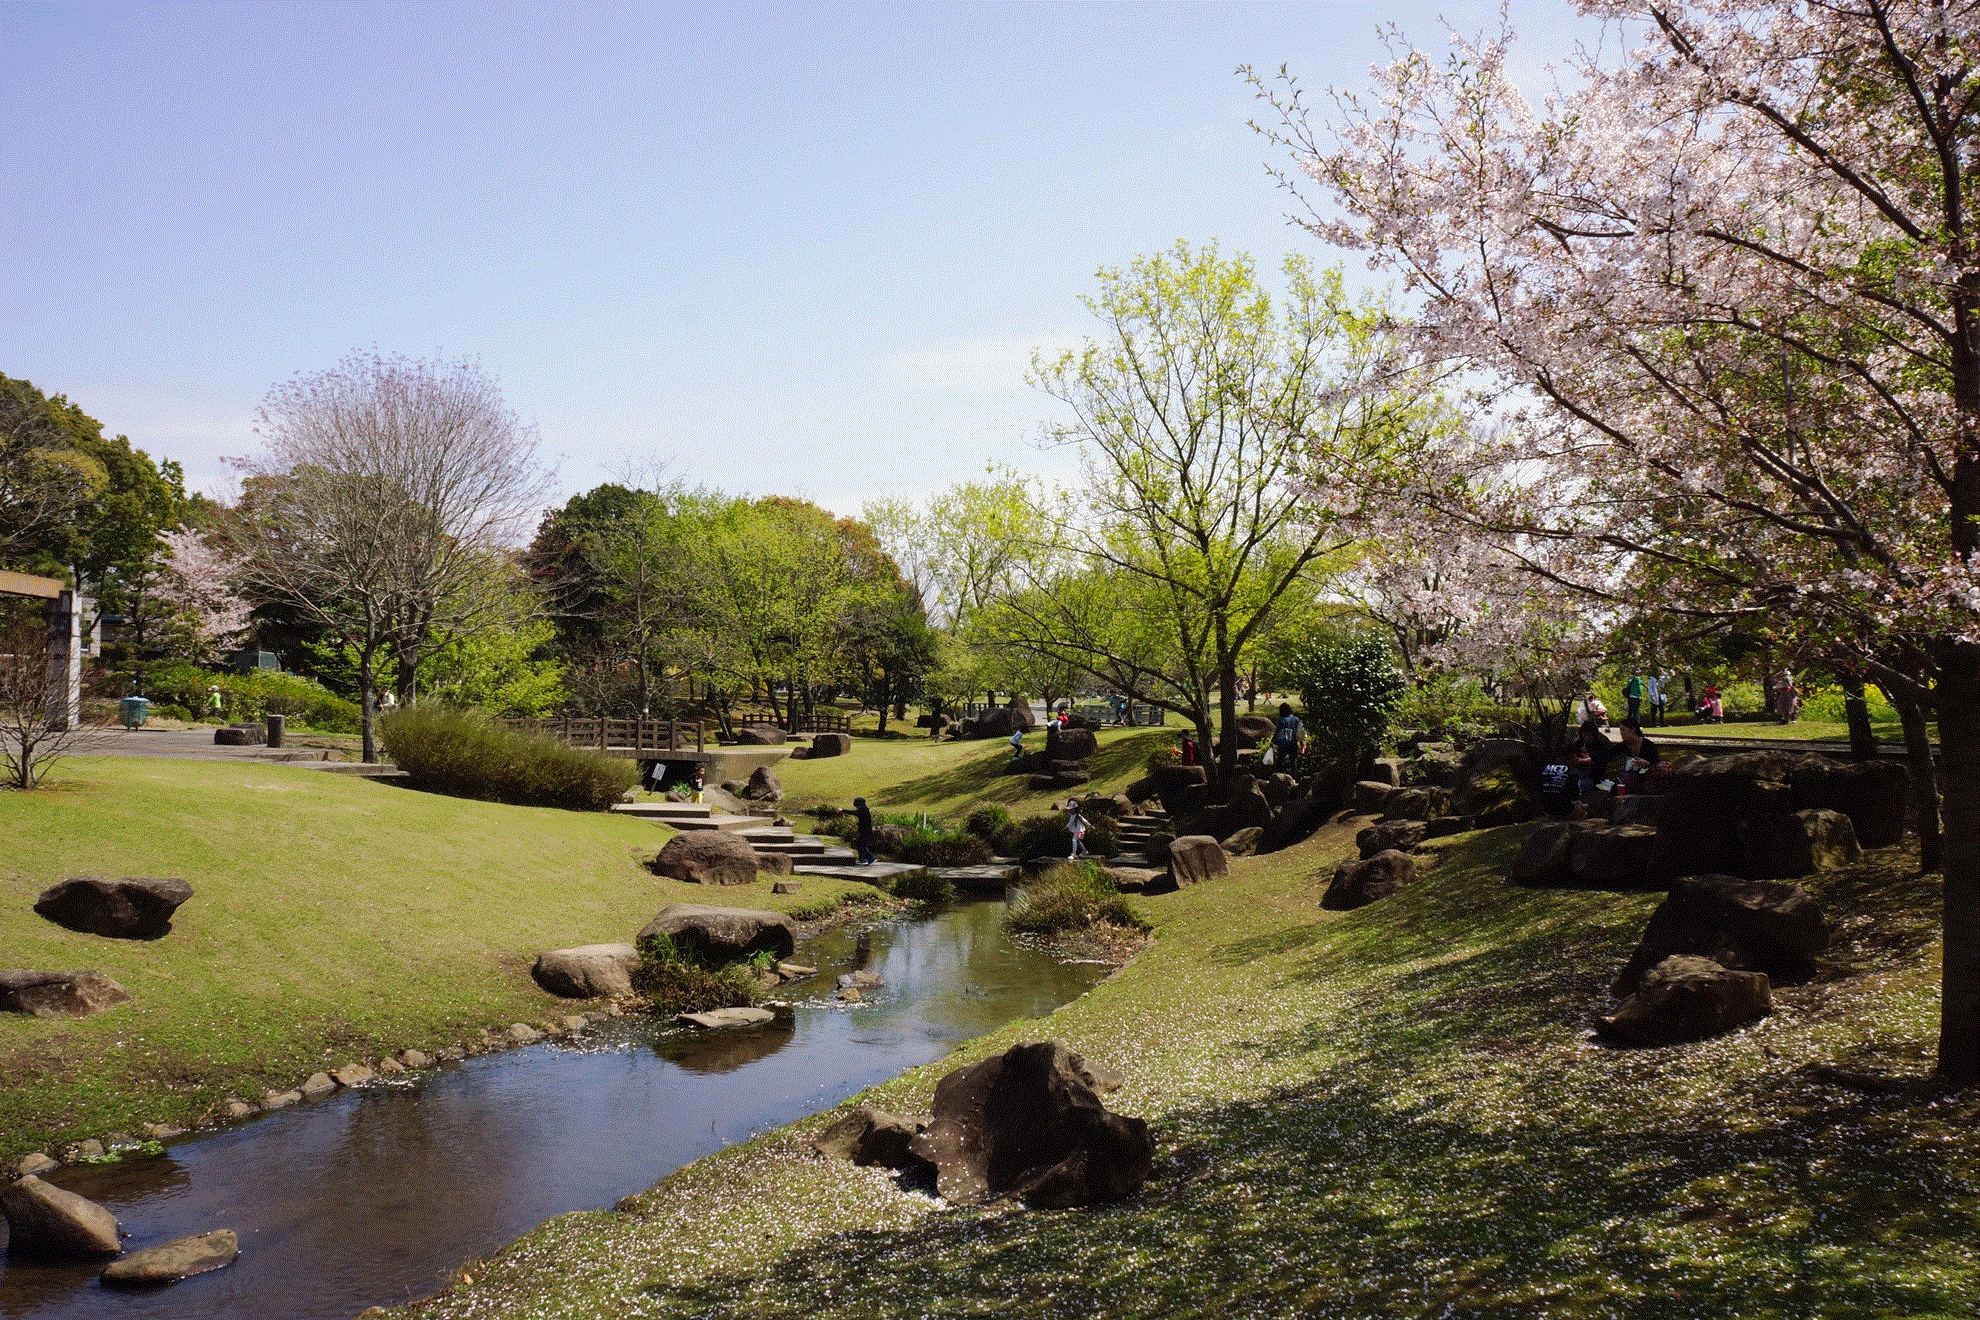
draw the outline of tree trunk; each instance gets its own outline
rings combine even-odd
[[[1946,638],[1934,647],[1939,668],[1935,692],[1942,760],[1945,829],[1942,867],[1944,928],[1938,1072],[1944,1079],[1965,1087],[1980,1082],[1980,645]]]
[[[1863,677],[1859,674],[1845,673],[1841,681],[1852,758],[1865,760],[1876,756],[1877,740],[1870,721]]]
[[[1217,758],[1216,786],[1221,790],[1233,783],[1236,772],[1238,745],[1236,677],[1237,673],[1236,656],[1228,644],[1224,620],[1220,617],[1214,622],[1218,655],[1219,717],[1223,732],[1222,747]]]
[[[1921,870],[1928,873],[1939,870],[1943,861],[1940,821],[1938,778],[1924,710],[1915,700],[1901,692],[1891,692],[1890,696],[1899,714],[1907,752],[1911,778],[1913,824],[1919,838]]]
[[[375,647],[365,647],[360,650],[359,668],[362,760],[368,764],[377,764]]]

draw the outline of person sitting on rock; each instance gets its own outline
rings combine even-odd
[[[1592,717],[1583,721],[1579,727],[1578,742],[1572,750],[1568,763],[1575,770],[1580,791],[1585,794],[1607,780],[1609,764],[1619,747],[1604,735],[1601,725]]]
[[[1621,738],[1621,782],[1628,791],[1639,792],[1650,771],[1661,762],[1661,753],[1656,744],[1643,735],[1642,727],[1635,719],[1625,719],[1618,725]]]

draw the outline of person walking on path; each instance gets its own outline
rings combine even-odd
[[[1300,721],[1286,702],[1279,705],[1279,716],[1273,735],[1273,770],[1297,775],[1299,753],[1303,732]]]
[[[1087,823],[1077,799],[1069,799],[1066,805],[1068,830],[1071,837],[1071,850],[1068,860],[1074,860],[1086,855],[1084,839],[1087,828]]]
[[[854,811],[856,822],[856,836],[857,864],[864,866],[874,863],[874,830],[871,812],[864,797],[854,798]]]
[[[1641,674],[1633,674],[1628,681],[1625,688],[1627,711],[1625,719],[1631,722],[1639,721],[1646,690],[1645,681]]]
[[[1666,714],[1667,704],[1667,681],[1661,673],[1654,672],[1644,678],[1645,698],[1648,702],[1653,725],[1661,727],[1667,724]]]

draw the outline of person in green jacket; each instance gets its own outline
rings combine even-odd
[[[1627,720],[1633,723],[1639,720],[1645,689],[1644,679],[1638,673],[1629,679],[1625,689],[1625,694],[1627,705]]]

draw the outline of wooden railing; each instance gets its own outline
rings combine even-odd
[[[563,717],[547,719],[509,719],[502,722],[508,727],[557,739],[572,746],[611,751],[641,750],[704,751],[706,738],[703,722],[650,719],[620,719],[585,717]]]
[[[850,732],[850,717],[839,711],[817,711],[810,715],[799,717],[794,728],[787,726],[784,717],[768,711],[754,710],[735,713],[731,720],[732,726],[759,725],[784,729],[788,732],[806,733],[827,732]]]

